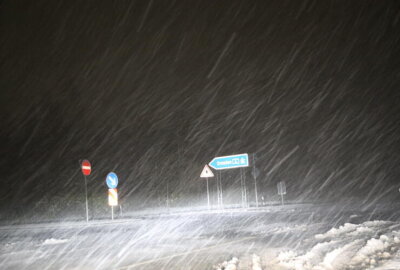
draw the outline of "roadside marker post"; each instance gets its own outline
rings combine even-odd
[[[209,187],[208,178],[210,177],[214,177],[214,175],[211,169],[206,165],[205,166],[200,176],[202,178],[206,178],[207,192],[207,202],[208,208],[210,211],[210,204]]]

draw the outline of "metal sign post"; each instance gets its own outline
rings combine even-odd
[[[278,191],[278,195],[282,196],[281,197],[281,202],[283,206],[284,204],[283,195],[287,194],[286,193],[286,186],[284,181],[282,181],[277,184]]]
[[[221,174],[219,171],[217,174],[216,185],[217,183],[217,194],[218,208],[222,208],[222,189]]]
[[[208,210],[210,210],[210,200],[209,191],[209,187],[208,176],[206,179],[207,193],[207,202]]]
[[[86,176],[90,175],[91,171],[91,163],[87,160],[83,160],[81,164],[81,169],[84,176],[85,190],[85,197],[86,215],[86,222],[88,222],[89,218],[88,200],[87,183],[87,181]]]
[[[245,208],[244,190],[244,186],[242,173],[242,169],[240,169],[240,173],[241,189],[241,200],[242,208]]]
[[[209,164],[209,166],[219,171],[219,177],[217,177],[217,185],[218,203],[223,209],[223,198],[222,185],[221,170],[238,168],[247,167],[249,166],[249,162],[248,153],[238,154],[234,155],[217,157],[213,158]],[[242,198],[242,202],[243,208],[247,203],[247,193],[244,175],[241,169],[240,174],[241,180]],[[218,182],[219,179],[219,184]]]
[[[88,202],[88,197],[87,186],[87,182],[86,175],[84,175],[85,189],[85,197],[86,213],[86,221],[87,223],[89,219],[88,215],[89,217]]]
[[[205,166],[200,176],[202,178],[206,178],[207,194],[207,202],[208,208],[210,211],[210,204],[209,187],[208,178],[210,177],[214,177],[214,175],[210,168],[206,165]]]
[[[219,174],[217,174],[216,181],[217,187],[216,185],[217,189],[217,205],[219,209],[221,203],[220,202],[220,192],[219,188],[220,190],[219,181]]]
[[[219,187],[220,195],[220,200],[222,210],[224,207],[223,200],[223,196],[222,181],[222,175],[220,170],[219,172],[219,179],[220,189]]]
[[[256,157],[255,159],[255,155],[253,152],[253,173],[255,188],[255,192],[256,206],[258,209],[258,200],[257,183],[257,177],[259,173],[259,172],[256,168],[255,163]]]
[[[170,208],[169,210],[169,179],[167,178],[166,193],[166,204],[168,212],[169,212]]]
[[[245,176],[242,168],[240,168],[241,187],[242,201],[242,206],[243,208],[247,207],[247,190]]]

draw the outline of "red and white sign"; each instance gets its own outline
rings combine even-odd
[[[113,189],[108,189],[108,202],[109,206],[117,206],[118,204],[118,196],[117,189],[115,188]]]
[[[81,164],[82,173],[86,176],[90,175],[91,171],[91,165],[89,161],[88,160],[84,160]]]
[[[203,178],[214,177],[214,175],[211,169],[206,165],[205,166],[202,171],[200,177]]]

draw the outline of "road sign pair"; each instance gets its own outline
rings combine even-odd
[[[109,172],[106,178],[106,181],[108,188],[109,186],[108,195],[108,202],[109,206],[117,206],[118,204],[118,195],[117,188],[116,188],[118,185],[118,179],[117,175],[113,172]]]
[[[117,175],[113,172],[111,172],[107,175],[106,180],[107,186],[111,189],[115,189],[118,185],[118,179]],[[90,175],[91,171],[91,163],[87,160],[83,160],[81,164],[81,167],[82,173],[86,176]]]
[[[242,154],[226,156],[216,157],[209,163],[210,167],[211,167],[217,170],[232,169],[234,168],[247,167],[249,166],[249,160],[247,152],[246,154]],[[211,169],[210,169],[206,164],[201,173],[200,177],[205,178],[214,177],[214,175]]]

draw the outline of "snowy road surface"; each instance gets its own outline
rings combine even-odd
[[[326,206],[294,205],[283,207],[271,207],[253,211],[245,211],[210,213],[182,213],[174,215],[144,216],[140,218],[102,222],[80,223],[41,224],[0,227],[0,261],[1,269],[170,269],[271,269],[284,270],[291,269],[302,270],[313,269],[317,270],[340,269],[400,269],[400,230],[399,213],[394,210],[395,206],[354,211],[355,207],[338,207]]]

